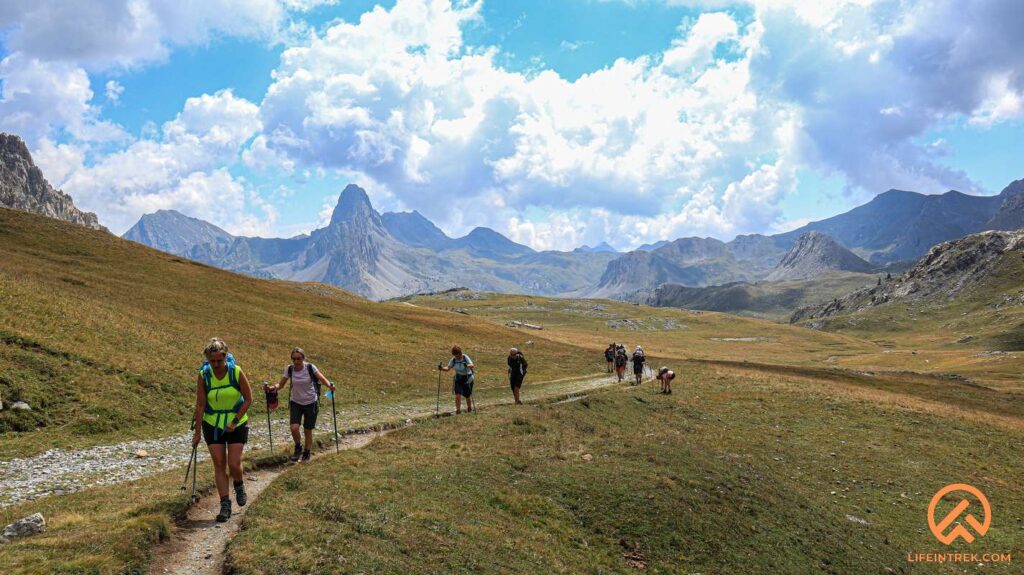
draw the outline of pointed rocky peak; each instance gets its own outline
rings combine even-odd
[[[873,268],[870,264],[838,243],[828,235],[817,231],[811,231],[802,235],[766,279],[770,281],[805,279],[833,271],[868,272]]]
[[[345,222],[373,222],[380,226],[381,225],[380,215],[375,211],[365,190],[354,184],[350,184],[343,189],[333,213],[330,224],[332,226]]]
[[[75,207],[72,198],[63,192],[55,189],[47,182],[40,169],[36,167],[25,143],[17,136],[0,132],[0,207],[30,212],[56,219],[67,221],[98,230],[107,231],[105,227],[100,225],[95,214],[81,211]]]

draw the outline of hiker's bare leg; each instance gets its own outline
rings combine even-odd
[[[521,404],[520,393],[520,389],[519,387],[515,387],[514,386],[513,391],[515,402],[517,404]]]
[[[467,411],[472,413],[473,409],[473,402],[471,398],[470,397],[466,397]]]
[[[221,498],[227,497],[229,493],[228,488],[227,456],[225,452],[225,444],[210,444],[208,447],[215,470],[215,480],[218,493]]]
[[[307,451],[311,451],[312,444],[313,440],[313,429],[304,429],[304,449]]]
[[[236,483],[243,481],[242,456],[244,444],[240,443],[228,444],[228,457],[227,466],[232,480]],[[227,491],[227,485],[225,481],[225,494]]]
[[[461,411],[461,404],[462,396],[457,394],[456,394],[455,398],[456,404],[456,413],[460,413]]]
[[[290,427],[291,434],[293,438],[295,444],[297,445],[301,443],[300,432],[299,434],[300,424],[291,424]]]

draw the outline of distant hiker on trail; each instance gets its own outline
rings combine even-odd
[[[628,361],[624,345],[619,344],[615,351],[614,362],[616,372],[619,382],[623,382],[625,369]]]
[[[300,457],[303,462],[310,461],[313,435],[319,410],[319,401],[321,384],[326,385],[333,393],[336,387],[312,364],[305,361],[305,354],[302,348],[296,347],[291,352],[291,364],[286,367],[279,383],[267,388],[275,391],[282,388],[286,383],[291,382],[289,407],[290,411],[290,429],[295,445],[290,460],[294,462],[299,461]],[[300,443],[299,424],[304,428],[304,443]]]
[[[658,379],[661,383],[661,394],[672,394],[671,386],[671,382],[675,377],[675,373],[669,369],[666,365],[660,368],[658,375]]]
[[[237,505],[242,506],[247,504],[241,460],[248,433],[248,410],[252,403],[252,394],[248,379],[229,353],[226,343],[218,338],[212,338],[204,350],[205,361],[196,380],[197,385],[195,415],[195,430],[192,441],[193,446],[198,445],[202,436],[208,447],[215,470],[215,479],[220,501],[220,512],[216,517],[216,522],[226,522],[232,514],[228,483],[229,474],[233,481]]]
[[[515,400],[515,404],[519,405],[523,404],[520,398],[520,389],[527,371],[528,364],[523,354],[516,348],[511,348],[507,359],[509,379],[510,384]]]
[[[456,371],[453,380],[453,391],[456,401],[456,414],[461,413],[461,404],[463,396],[466,400],[467,412],[473,412],[473,405],[471,397],[473,389],[474,377],[474,365],[471,359],[468,355],[464,355],[460,346],[456,345],[451,349],[452,357],[447,366],[443,366],[439,365],[439,369],[446,372],[453,369]]]
[[[614,356],[616,348],[614,343],[612,343],[605,349],[604,354],[607,364],[607,373],[612,373],[613,368]]]
[[[642,380],[645,358],[644,352],[641,346],[637,345],[635,350],[632,356],[633,370],[635,377],[635,381],[634,385],[641,385]]]

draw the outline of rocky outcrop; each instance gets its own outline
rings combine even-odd
[[[1024,179],[1013,181],[999,195],[1004,198],[999,210],[987,224],[987,229],[998,230],[1016,230],[1024,227]]]
[[[830,272],[842,271],[857,272],[868,272],[873,268],[870,264],[839,244],[828,235],[815,231],[811,231],[802,235],[769,275],[765,279],[769,281],[797,280],[812,278]]]
[[[1024,231],[987,231],[937,245],[912,268],[900,276],[887,278],[872,286],[865,287],[823,305],[801,308],[790,318],[793,323],[820,319],[842,314],[851,314],[867,308],[900,302],[907,303],[924,299],[953,300],[990,280],[997,270],[1011,257],[1019,259],[1024,248]]]
[[[17,136],[0,132],[0,207],[20,210],[74,223],[94,229],[108,231],[100,225],[95,214],[81,211],[75,207],[72,198],[64,192],[55,189],[47,182],[40,169],[36,167],[25,143]]]

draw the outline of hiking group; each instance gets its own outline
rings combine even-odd
[[[241,457],[249,435],[249,410],[253,403],[252,388],[246,375],[222,339],[212,338],[203,350],[204,359],[196,380],[196,396],[193,420],[192,455],[185,476],[187,482],[190,470],[193,475],[193,499],[195,495],[196,451],[200,442],[205,440],[214,468],[215,483],[220,500],[220,510],[216,522],[226,522],[232,516],[231,486],[235,493],[235,503],[240,507],[247,503]],[[296,346],[291,350],[290,360],[277,384],[262,383],[267,405],[268,434],[271,430],[270,412],[277,408],[279,391],[286,385],[290,385],[289,422],[295,448],[289,459],[293,462],[310,460],[322,386],[328,387],[326,397],[334,401],[335,385],[313,364],[306,361],[305,350]],[[475,364],[459,345],[451,347],[451,357],[446,366],[443,362],[438,364],[438,410],[440,401],[440,372],[454,371],[451,391],[455,397],[456,414],[462,413],[463,398],[468,412],[474,412],[473,395]],[[526,357],[518,348],[510,348],[507,358],[507,376],[516,405],[523,404],[520,393],[528,368]],[[628,360],[624,345],[612,343],[605,351],[609,373],[614,368],[621,383]],[[646,358],[642,347],[638,345],[632,355],[635,380],[632,385],[641,385]],[[661,393],[671,393],[671,382],[676,374],[663,366],[656,377],[661,383]],[[336,413],[334,419],[336,449],[338,444]]]
[[[632,361],[634,380],[630,385],[637,386],[642,384],[646,361],[646,355],[641,345],[636,346],[631,356],[627,356],[625,344],[612,342],[604,351],[604,356],[607,363],[607,372],[612,374],[613,368],[619,382],[623,382],[626,366]],[[671,394],[671,382],[675,377],[675,373],[664,366],[659,369],[656,379],[661,383],[661,394]]]

